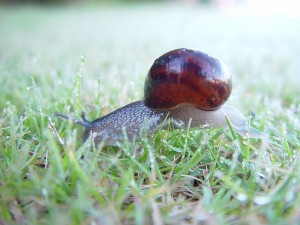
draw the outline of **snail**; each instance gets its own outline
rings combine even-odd
[[[91,122],[86,119],[84,114],[82,114],[82,120],[77,120],[58,112],[54,115],[65,118],[85,127],[84,141],[91,137],[96,145],[104,141],[104,145],[116,145],[118,141],[123,141],[125,132],[129,140],[133,140],[139,138],[140,132],[145,132],[149,135],[161,129],[172,127],[176,129],[185,129],[189,127],[193,128],[224,127],[228,126],[227,117],[235,131],[242,135],[248,135],[251,137],[261,137],[261,131],[249,126],[248,121],[238,110],[231,106],[224,104],[229,98],[232,88],[232,80],[227,68],[222,61],[203,52],[189,49],[177,49],[166,53],[155,60],[148,73],[145,81],[144,92],[144,99],[129,104],[106,115]]]

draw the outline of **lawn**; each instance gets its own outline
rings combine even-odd
[[[131,4],[131,5],[51,7],[33,6],[0,6],[0,220],[0,225],[13,224],[201,224],[293,224],[300,220],[300,96],[300,44],[299,40],[300,18],[280,15],[255,16],[235,11],[221,11],[217,9],[175,4]],[[54,116],[57,111],[79,118],[83,110],[89,120],[93,120],[129,103],[143,98],[144,79],[154,60],[167,51],[182,47],[202,50],[222,59],[228,67],[233,77],[233,91],[228,102],[236,107],[246,116],[255,115],[250,124],[265,134],[260,140],[243,137],[228,129],[198,129],[162,131],[133,143],[125,141],[118,143],[118,147],[96,148],[91,141],[83,142],[83,128]]]

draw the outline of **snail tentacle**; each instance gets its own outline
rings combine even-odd
[[[88,128],[92,126],[90,121],[86,120],[85,117],[82,117],[82,121],[80,120],[78,120],[70,116],[60,113],[57,112],[53,115],[60,117],[61,117],[68,120],[69,121],[73,122],[86,128]]]

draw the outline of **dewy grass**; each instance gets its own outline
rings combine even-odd
[[[299,18],[276,17],[264,18],[238,15],[219,14],[210,9],[179,7],[175,5],[132,5],[95,8],[48,8],[38,7],[0,8],[0,84],[0,224],[203,224],[296,224],[299,220],[300,189],[299,166],[300,135],[299,64],[296,59],[300,48],[298,38]],[[233,92],[229,102],[246,114],[256,115],[249,123],[266,134],[263,139],[252,139],[239,136],[231,129],[214,129],[162,130],[151,136],[132,143],[125,138],[117,147],[96,147],[90,140],[82,142],[83,128],[70,122],[53,117],[56,110],[77,118],[83,110],[90,119],[94,119],[134,100],[142,99],[143,81],[150,66],[156,57],[169,50],[180,47],[202,49],[222,58],[228,66],[233,76]]]

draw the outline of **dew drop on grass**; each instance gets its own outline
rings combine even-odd
[[[83,54],[80,59],[81,64],[85,63],[86,59],[86,58]]]
[[[272,169],[268,167],[266,169],[267,174],[268,173],[272,172]]]
[[[265,205],[271,202],[271,201],[270,197],[264,196],[258,196],[254,198],[254,202],[258,205]]]
[[[295,197],[295,196],[293,191],[290,191],[286,194],[285,199],[288,203],[289,202],[292,201]]]
[[[162,155],[158,157],[162,160],[166,160],[168,158],[166,156]]]
[[[43,188],[42,191],[41,191],[43,196],[45,197],[49,194],[48,193],[47,189]]]
[[[246,201],[248,198],[246,197],[248,196],[242,193],[238,193],[237,195],[237,199],[242,202]]]

